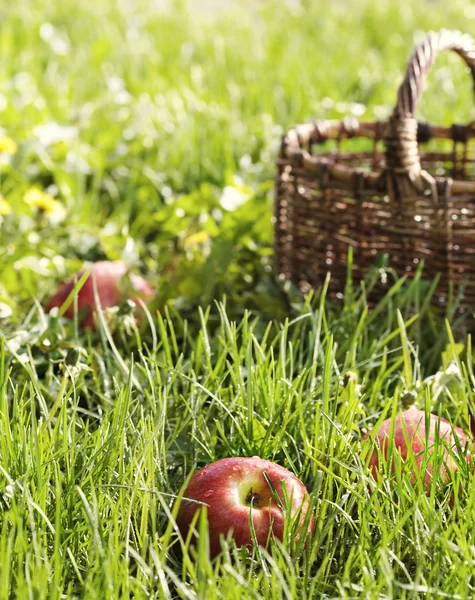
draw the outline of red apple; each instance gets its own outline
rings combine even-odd
[[[199,502],[207,504],[209,532],[210,554],[213,559],[221,551],[220,538],[231,533],[237,547],[247,546],[251,548],[253,543],[249,520],[250,511],[258,545],[266,546],[271,532],[279,540],[283,540],[285,515],[275,498],[264,474],[267,475],[284,507],[285,507],[283,488],[284,483],[287,498],[291,504],[290,514],[293,518],[300,510],[299,525],[302,529],[309,506],[309,497],[306,487],[295,475],[285,468],[274,463],[257,457],[247,458],[238,457],[222,459],[207,466],[193,475],[184,493],[177,517],[177,523],[182,537],[186,539],[195,513],[201,509]],[[311,518],[308,528],[308,532],[312,531],[313,521]]]
[[[73,289],[75,284],[87,270],[91,270],[90,274],[79,291],[77,299],[78,311],[86,310],[86,314],[80,321],[81,326],[96,330],[95,315],[96,305],[94,295],[93,277],[96,282],[97,291],[102,309],[118,305],[124,299],[122,287],[127,287],[127,283],[136,293],[130,299],[135,300],[140,297],[145,303],[153,298],[153,290],[149,283],[141,277],[131,273],[127,274],[127,267],[123,261],[100,261],[85,267],[76,276],[62,284],[59,289],[47,303],[44,309],[48,312],[54,307],[61,307]],[[72,319],[74,316],[74,301],[66,310],[64,317]],[[125,280],[126,274],[129,281]]]
[[[411,470],[411,482],[414,483],[421,468],[425,466],[424,483],[425,489],[429,489],[433,471],[433,463],[436,458],[427,459],[424,466],[424,458],[427,436],[427,453],[431,458],[436,450],[436,443],[437,429],[439,433],[438,452],[442,453],[443,459],[440,474],[440,480],[446,484],[450,479],[450,475],[456,471],[457,465],[451,452],[458,454],[458,446],[464,452],[467,463],[472,458],[468,449],[471,439],[461,428],[452,426],[450,422],[433,414],[429,415],[429,428],[428,437],[426,431],[426,412],[415,409],[410,409],[397,416],[394,423],[393,441],[394,447],[393,452],[399,454],[402,462],[411,461],[408,465]],[[391,418],[383,421],[374,438],[380,449],[380,454],[387,461],[389,443],[391,432]],[[370,450],[369,466],[376,480],[381,474],[377,449]],[[394,458],[390,470],[395,473],[396,465]],[[414,457],[414,464],[411,458],[409,452],[411,446]],[[368,432],[363,439],[373,436],[373,432]]]

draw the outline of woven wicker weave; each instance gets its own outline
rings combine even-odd
[[[359,281],[383,254],[387,264],[399,275],[413,275],[423,260],[423,278],[430,280],[440,273],[437,301],[444,305],[450,293],[463,293],[461,308],[475,307],[475,160],[470,158],[469,143],[475,136],[473,125],[453,125],[449,129],[418,122],[413,115],[428,71],[440,50],[452,49],[465,60],[475,81],[475,42],[470,36],[456,31],[430,33],[415,50],[408,63],[406,75],[399,89],[397,103],[387,122],[361,123],[353,119],[338,121],[320,121],[295,127],[284,137],[278,164],[275,219],[275,251],[278,271],[304,289],[321,286],[329,270],[331,274],[330,292],[341,297],[347,277],[347,259],[349,247],[353,250],[352,278]],[[368,152],[344,152],[345,140],[356,137],[370,139]],[[447,150],[423,151],[424,143],[433,140],[444,140]],[[332,140],[335,150],[322,150],[321,145]]]

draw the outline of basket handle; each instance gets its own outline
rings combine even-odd
[[[442,30],[438,33],[430,32],[422,43],[416,47],[408,62],[405,77],[399,89],[396,105],[388,121],[385,137],[387,167],[394,172],[405,172],[416,176],[421,172],[419,153],[417,143],[417,122],[414,115],[418,101],[422,93],[427,73],[440,52],[444,50],[451,50],[463,57],[471,72],[475,87],[475,41],[469,34],[465,34],[455,30]]]

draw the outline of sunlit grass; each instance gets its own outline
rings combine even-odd
[[[134,361],[125,357],[128,371],[121,370],[106,335],[102,347],[78,345],[39,375],[34,362],[20,361],[3,347],[1,400],[2,436],[0,442],[3,513],[1,539],[4,590],[16,589],[19,597],[34,589],[45,598],[68,593],[173,597],[171,590],[189,599],[206,591],[206,597],[237,597],[243,594],[271,597],[288,587],[287,597],[313,597],[317,595],[402,594],[402,590],[450,592],[461,597],[471,589],[469,574],[473,568],[470,543],[475,505],[472,470],[461,468],[451,487],[424,496],[407,478],[373,484],[361,460],[360,435],[384,413],[388,417],[410,394],[410,401],[423,408],[428,404],[468,430],[468,403],[473,394],[471,347],[465,345],[456,361],[449,342],[445,354],[454,357],[444,366],[441,356],[436,376],[425,376],[414,348],[405,356],[412,326],[395,328],[393,342],[385,343],[386,331],[379,335],[361,312],[361,340],[369,334],[373,345],[344,334],[337,313],[331,321],[318,306],[303,306],[299,318],[262,329],[247,315],[239,325],[230,321],[222,305],[204,313],[196,336],[187,336],[185,324],[166,320],[155,333],[156,344],[137,352]],[[174,498],[193,469],[223,456],[257,455],[278,462],[298,474],[315,496],[315,531],[308,545],[290,560],[286,546],[236,560],[232,544],[215,566],[209,563],[202,544],[178,561],[174,548],[178,542],[173,516]],[[218,327],[212,326],[212,316],[219,316]]]

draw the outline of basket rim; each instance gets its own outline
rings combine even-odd
[[[353,189],[355,184],[355,177],[362,177],[365,181],[364,189],[374,189],[375,193],[380,194],[384,192],[384,182],[385,176],[390,170],[387,166],[378,171],[369,171],[356,167],[349,167],[333,159],[328,155],[313,155],[309,150],[313,144],[321,144],[329,140],[340,142],[346,139],[357,138],[368,138],[377,143],[384,140],[384,135],[388,121],[379,120],[368,122],[361,122],[354,118],[345,118],[341,120],[318,120],[311,122],[297,125],[289,129],[282,139],[278,163],[282,165],[291,165],[317,175],[328,177],[349,189]],[[441,126],[434,126],[426,122],[417,121],[418,129],[417,135],[419,143],[425,143],[433,139],[450,140],[456,143],[468,144],[475,136],[475,123],[463,124],[453,124],[449,127]],[[475,193],[475,181],[470,181],[448,177],[435,177],[438,182],[450,181],[451,194],[458,195]]]

